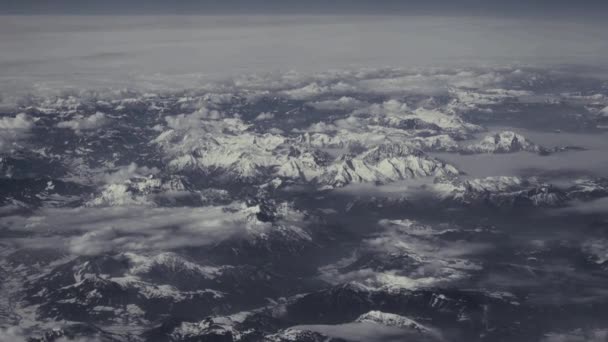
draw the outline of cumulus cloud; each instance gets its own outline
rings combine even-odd
[[[77,132],[88,130],[95,130],[100,128],[104,126],[109,122],[105,114],[100,112],[96,112],[96,113],[90,116],[86,117],[80,115],[71,120],[58,123],[56,127],[62,128],[66,128],[71,129]]]
[[[28,133],[33,127],[36,120],[24,113],[20,113],[13,117],[4,117],[0,118],[0,152],[10,149],[14,144],[27,137]]]
[[[339,128],[335,125],[330,123],[330,124],[323,122],[318,122],[310,125],[306,130],[307,132],[314,133],[322,133],[335,131]]]
[[[139,167],[136,163],[132,163],[125,166],[119,167],[116,171],[108,173],[102,176],[102,181],[109,184],[114,183],[121,183],[131,178],[136,177],[143,177],[156,174],[160,171],[156,168],[149,168],[145,166]]]
[[[198,128],[202,126],[205,120],[217,120],[222,118],[222,114],[216,110],[211,110],[205,107],[203,107],[190,114],[181,114],[174,116],[169,116],[164,119],[169,127],[175,130],[185,130],[189,129]]]
[[[274,118],[274,114],[269,112],[261,112],[255,119],[256,121],[260,121],[269,120]]]
[[[31,117],[24,113],[18,113],[14,118],[10,117],[6,117],[0,118],[0,130],[28,130],[32,128],[34,123]]]

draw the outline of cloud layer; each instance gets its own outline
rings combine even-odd
[[[97,255],[107,253],[134,251],[155,251],[168,250],[184,247],[193,247],[209,245],[240,234],[244,234],[254,226],[261,231],[267,228],[265,224],[256,222],[255,218],[256,208],[249,208],[243,205],[237,204],[230,207],[172,208],[122,207],[63,209],[51,209],[39,211],[36,215],[28,218],[18,216],[2,220],[14,229],[24,229],[38,235],[24,240],[18,239],[13,241],[19,245],[43,248],[64,248],[74,255]],[[253,220],[249,219],[250,215],[254,215]]]
[[[604,65],[607,48],[603,40],[606,22],[580,22],[502,18],[425,16],[421,17],[294,17],[275,16],[265,17],[182,17],[72,16],[58,19],[51,17],[5,17],[0,23],[0,31],[5,32],[0,39],[3,53],[0,57],[0,76],[3,86],[0,91],[8,93],[32,86],[47,89],[56,89],[68,85],[73,87],[114,86],[136,85],[140,87],[163,85],[165,89],[200,84],[200,79],[223,78],[245,72],[266,72],[280,70],[323,70],[350,66],[377,67],[389,66],[406,67],[461,65],[469,66],[523,62],[539,65],[553,65],[561,63]]]

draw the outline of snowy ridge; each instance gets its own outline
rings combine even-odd
[[[413,330],[421,334],[438,335],[438,333],[433,329],[427,327],[413,320],[406,317],[395,314],[387,313],[379,311],[371,311],[367,313],[360,316],[356,319],[356,322],[367,322],[379,324]]]
[[[530,142],[523,136],[511,131],[504,131],[488,136],[484,137],[481,141],[473,144],[467,145],[463,148],[463,152],[468,153],[509,153],[522,151],[533,152],[540,152],[540,147]]]
[[[338,163],[331,166],[328,171],[323,177],[323,183],[335,186],[343,186],[352,183],[362,183],[366,182],[385,183],[404,179],[431,176],[441,176],[454,175],[458,174],[458,170],[452,166],[433,159],[423,154],[422,152],[411,149],[401,144],[392,144],[388,145],[381,145],[353,157],[345,156],[343,160]]]
[[[485,202],[500,207],[511,207],[516,204],[528,204],[534,206],[544,206],[551,207],[564,205],[568,200],[580,197],[579,190],[575,187],[563,189],[539,181],[535,179],[524,179],[517,177],[487,177],[487,178],[464,180],[464,181],[453,179],[438,179],[430,188],[431,192],[435,194],[440,199],[472,204]]]
[[[341,70],[315,74],[294,72],[243,76],[186,89],[62,90],[52,87],[18,100],[0,98],[0,211],[2,299],[0,305],[1,326],[22,325],[38,337],[102,336],[100,341],[319,341],[366,340],[351,329],[388,333],[393,340],[441,341],[440,331],[463,341],[527,340],[543,336],[557,322],[573,329],[569,314],[594,323],[598,312],[608,307],[602,295],[608,243],[603,230],[608,181],[578,165],[572,165],[575,177],[546,167],[526,169],[523,177],[499,170],[491,177],[473,178],[434,154],[498,154],[478,157],[496,160],[546,158],[547,164],[560,158],[600,156],[607,99],[603,81],[567,76],[557,71],[507,68],[428,69],[424,70],[386,69]],[[530,237],[509,226],[524,224],[531,216],[543,229],[530,229]],[[584,148],[550,146],[588,132],[594,133],[579,140]],[[561,215],[569,215],[565,221],[583,229],[561,230]],[[560,305],[545,305],[547,298],[560,301]]]
[[[155,141],[165,148],[172,158],[168,165],[178,170],[211,170],[217,168],[224,170],[238,179],[266,179],[277,176],[294,179],[299,179],[331,186],[343,186],[351,183],[374,182],[387,182],[416,177],[453,175],[459,173],[454,167],[437,161],[406,144],[381,144],[356,155],[346,154],[332,161],[329,155],[317,151],[295,146],[290,148],[285,147],[297,141],[287,139],[277,135],[267,134],[260,135],[247,131],[247,127],[234,120],[226,122],[220,121],[204,124],[205,131],[188,129],[182,132],[170,130],[161,134]],[[227,126],[240,133],[222,133]],[[177,144],[169,142],[176,141],[176,133],[181,137]],[[209,136],[206,129],[213,130],[216,134]]]

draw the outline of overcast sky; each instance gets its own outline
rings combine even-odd
[[[333,68],[386,67],[468,66],[517,64],[545,66],[565,63],[606,68],[608,51],[608,25],[604,17],[608,14],[608,0],[509,0],[314,0],[310,1],[280,0],[176,0],[172,1],[150,0],[0,0],[0,13],[9,14],[0,18],[0,99],[8,93],[35,86],[56,89],[64,84],[79,86],[136,84],[141,87],[150,78],[155,85],[161,81],[173,85],[184,85],[183,79],[222,78],[252,72],[283,71],[322,71]],[[12,14],[39,14],[24,16]]]
[[[608,1],[604,0],[438,0],[224,0],[220,1],[214,0],[102,0],[1,0],[0,5],[0,13],[47,14],[51,13],[72,14],[193,14],[217,13],[228,14],[258,13],[262,14],[275,13],[288,13],[305,14],[312,13],[345,14],[353,13],[360,14],[417,14],[440,15],[450,14],[483,15],[550,16],[548,15],[605,17],[608,12]]]

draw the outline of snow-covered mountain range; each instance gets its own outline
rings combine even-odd
[[[607,82],[538,68],[407,69],[349,70],[312,74],[249,75],[192,89],[159,91],[98,89],[55,92],[44,90],[20,97],[0,97],[0,340],[15,341],[325,341],[556,341],[555,336],[592,336],[608,326],[606,204],[608,198],[606,120]],[[469,162],[484,170],[498,170],[489,175],[475,174]]]

